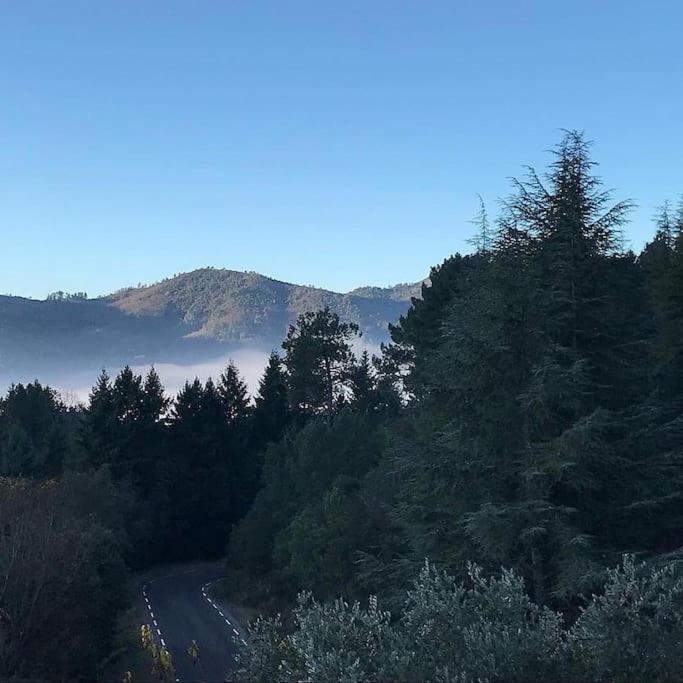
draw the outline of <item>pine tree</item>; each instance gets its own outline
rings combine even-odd
[[[516,219],[536,239],[536,251],[532,264],[535,287],[535,319],[530,323],[533,334],[541,343],[532,363],[529,380],[521,393],[522,423],[522,498],[516,512],[526,517],[520,537],[527,539],[528,555],[536,601],[545,602],[547,589],[559,593],[576,590],[596,536],[604,530],[604,501],[614,482],[608,471],[619,466],[619,456],[610,443],[610,433],[615,423],[613,398],[619,394],[610,369],[617,364],[621,340],[617,339],[610,310],[618,293],[611,290],[599,270],[609,268],[620,241],[620,227],[630,206],[626,201],[609,206],[610,197],[593,174],[588,145],[580,134],[570,130],[556,150],[547,188],[532,170],[527,182],[517,183],[518,195],[509,203]]]
[[[376,382],[375,373],[370,356],[367,350],[363,351],[359,359],[352,368],[350,374],[350,382],[352,397],[352,405],[358,409],[365,411],[372,410],[378,404],[378,397],[376,394]]]
[[[415,546],[415,556],[443,559],[453,566],[470,556],[485,562],[514,564],[527,575],[539,603],[588,587],[599,572],[593,547],[619,552],[619,530],[608,514],[609,499],[627,500],[630,483],[613,477],[615,467],[634,478],[620,456],[617,411],[624,407],[620,397],[634,390],[626,381],[617,385],[617,370],[632,361],[632,340],[619,335],[629,326],[623,302],[632,301],[635,263],[617,252],[620,224],[629,205],[607,206],[609,197],[590,173],[592,164],[581,136],[570,132],[559,148],[546,186],[533,171],[509,201],[490,254],[480,254],[452,280],[440,310],[426,288],[424,304],[414,307],[393,336],[403,342],[412,331],[416,353],[413,373],[407,382],[419,397],[414,420],[398,430],[388,462],[388,472],[400,473],[396,508]],[[427,327],[434,332],[426,338],[415,322],[431,309]]]
[[[231,361],[225,371],[221,374],[218,386],[218,390],[225,418],[229,424],[233,424],[237,422],[242,421],[246,418],[249,412],[249,402],[247,386],[240,376],[237,368]]]
[[[72,454],[73,448],[67,422],[67,410],[56,391],[35,381],[26,385],[11,385],[5,397],[0,400],[0,476],[18,476],[42,478],[59,475]]]
[[[290,415],[286,379],[281,360],[277,353],[271,352],[269,359],[263,375],[260,380],[258,391],[255,397],[254,422],[254,428],[253,432],[256,450],[263,448],[267,443],[279,441],[290,421]]]
[[[122,425],[132,425],[141,419],[143,411],[144,396],[142,384],[142,376],[134,373],[130,367],[126,365],[117,376],[113,384],[113,396],[114,408],[118,422]]]
[[[142,406],[142,416],[145,421],[149,423],[155,423],[162,419],[166,412],[169,404],[169,399],[165,396],[164,389],[159,376],[153,366],[149,371],[145,379],[143,387]]]
[[[338,315],[327,308],[314,312],[310,312],[300,315],[295,324],[290,326],[287,336],[282,345],[285,351],[284,364],[287,370],[288,393],[293,410],[306,414],[325,414],[329,424],[335,412],[339,397],[345,393],[349,385],[349,375],[354,359],[350,343],[352,339],[361,335],[357,324],[341,321]]]
[[[172,418],[175,423],[179,423],[185,420],[189,421],[194,417],[200,414],[204,395],[204,388],[197,377],[191,382],[186,382],[178,393],[172,406]]]
[[[210,379],[203,385],[197,377],[193,382],[186,382],[172,405],[170,425],[170,443],[172,466],[169,476],[171,481],[173,505],[170,515],[170,534],[177,544],[177,549],[183,559],[195,557],[217,557],[223,550],[233,516],[231,509],[234,503],[234,481],[230,476],[228,447],[226,443],[226,419],[219,391]]]
[[[85,417],[82,432],[82,442],[86,456],[85,460],[87,466],[98,466],[105,463],[111,464],[118,459],[119,437],[118,422],[116,418],[114,394],[111,379],[103,368],[89,395],[89,400],[85,412]]]

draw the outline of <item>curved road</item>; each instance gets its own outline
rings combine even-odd
[[[198,567],[169,569],[167,573],[157,577],[151,577],[142,585],[143,614],[159,643],[167,648],[173,657],[177,680],[187,683],[192,681],[219,682],[229,680],[234,668],[234,656],[239,645],[235,643],[235,639],[242,640],[242,629],[224,607],[213,601],[208,590],[211,583],[222,577],[222,570],[218,564]],[[199,653],[198,661],[194,664],[187,651],[193,639],[197,642]]]

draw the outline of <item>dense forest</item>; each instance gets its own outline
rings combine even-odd
[[[144,378],[127,367],[114,377],[101,373],[85,406],[66,406],[55,391],[38,383],[12,386],[0,405],[0,677],[94,680],[114,648],[117,614],[127,606],[129,573],[158,563],[224,556],[230,598],[263,611],[240,658],[239,678],[253,680],[678,680],[683,666],[683,208],[662,207],[652,240],[637,254],[624,248],[622,233],[631,204],[613,201],[598,179],[583,135],[567,132],[544,176],[532,170],[515,184],[494,221],[482,209],[473,254],[452,256],[436,267],[376,358],[352,351],[361,330],[326,308],[301,314],[268,364],[252,402],[235,365],[214,380],[188,382],[176,398],[168,398],[154,369]]]

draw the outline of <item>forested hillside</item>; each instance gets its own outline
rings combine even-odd
[[[128,604],[126,573],[162,562],[225,556],[224,590],[234,600],[266,614],[254,624],[239,663],[239,680],[679,681],[683,663],[683,208],[664,207],[657,218],[653,238],[638,255],[621,246],[630,203],[614,201],[596,177],[587,142],[572,131],[559,144],[545,176],[532,171],[515,185],[495,221],[481,213],[474,254],[451,256],[435,269],[408,311],[391,328],[391,340],[377,357],[352,352],[360,326],[317,301],[289,325],[279,354],[272,354],[253,401],[233,364],[212,381],[191,380],[173,400],[166,395],[154,370],[143,378],[127,367],[113,378],[102,372],[83,407],[66,407],[54,391],[37,383],[13,386],[0,403],[0,579],[0,676],[93,680],[115,646],[118,612]],[[118,303],[154,314],[184,301],[184,289],[159,287],[148,300],[124,293]],[[86,607],[77,595],[86,587],[93,599]]]
[[[173,277],[152,285],[125,289],[108,296],[90,299],[83,293],[71,295],[56,291],[43,301],[0,295],[0,384],[23,378],[46,377],[72,388],[79,385],[68,380],[78,371],[91,375],[102,367],[120,367],[125,364],[175,363],[196,364],[221,357],[238,348],[269,350],[278,346],[289,325],[299,314],[328,306],[346,320],[359,324],[368,343],[375,346],[388,339],[388,326],[407,310],[412,296],[419,294],[420,285],[400,285],[390,288],[362,288],[346,294],[282,282],[257,274],[210,268],[205,268]]]

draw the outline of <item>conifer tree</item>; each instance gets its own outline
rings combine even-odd
[[[114,404],[114,395],[111,380],[107,372],[103,368],[89,395],[89,400],[85,412],[85,416],[82,433],[82,441],[86,455],[86,463],[90,466],[96,466],[106,463],[111,463],[117,460],[118,440],[118,424]]]
[[[374,386],[372,365],[369,353],[366,349],[352,368],[350,381],[354,401],[358,402],[368,397],[372,391]]]
[[[231,361],[225,371],[221,374],[218,389],[219,394],[225,418],[230,425],[245,419],[249,411],[249,403],[248,392],[246,384],[240,376],[237,367]]]
[[[141,419],[143,411],[144,393],[142,384],[143,380],[141,375],[136,375],[127,364],[118,374],[113,384],[113,396],[114,408],[118,422],[123,426],[132,426]]]
[[[67,421],[68,412],[56,391],[35,381],[26,385],[20,384],[10,386],[5,397],[0,399],[0,476],[48,477],[60,474],[73,449]]]
[[[142,418],[149,423],[157,423],[165,414],[169,404],[169,400],[164,393],[164,389],[159,376],[153,366],[145,378],[143,387],[142,406]]]
[[[186,382],[174,401],[171,411],[170,436],[172,467],[169,476],[172,482],[172,496],[174,503],[170,516],[170,533],[177,543],[182,557],[216,557],[222,552],[232,519],[231,509],[234,486],[229,470],[228,450],[226,442],[226,420],[219,391],[210,379],[204,386],[198,378],[191,382]]]
[[[286,379],[282,365],[282,361],[276,352],[271,352],[269,359],[263,375],[260,380],[258,391],[255,397],[254,420],[254,434],[255,449],[260,450],[266,443],[279,441],[290,421],[290,415]]]
[[[288,393],[293,409],[304,414],[325,414],[329,424],[332,420],[339,398],[349,388],[349,375],[354,359],[350,343],[355,337],[360,336],[358,325],[341,321],[338,315],[327,307],[316,312],[310,312],[300,315],[295,324],[290,326],[285,340],[282,345],[285,351],[284,364],[287,370]]]

